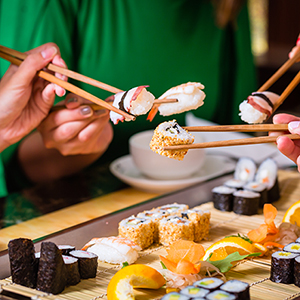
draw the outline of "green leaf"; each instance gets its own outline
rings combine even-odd
[[[220,272],[225,273],[229,271],[232,267],[232,262],[234,262],[242,260],[245,258],[254,256],[258,256],[262,254],[260,253],[253,253],[246,255],[240,255],[239,252],[236,251],[236,252],[230,254],[225,258],[221,260],[213,261],[210,260],[210,256],[206,261],[217,267],[220,271]]]
[[[122,263],[122,268],[127,267],[125,266],[129,266],[129,263],[127,261]]]
[[[161,260],[160,262],[161,264],[163,269],[167,269],[167,268],[163,262]]]

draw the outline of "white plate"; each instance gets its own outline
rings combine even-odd
[[[155,180],[142,175],[136,167],[130,154],[117,159],[111,163],[110,170],[116,177],[135,188],[146,192],[155,193],[166,193],[187,187],[192,185],[226,173],[234,170],[236,163],[227,157],[211,155],[207,155],[203,166],[198,172],[189,178],[173,180]]]

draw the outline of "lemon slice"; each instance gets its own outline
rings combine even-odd
[[[135,298],[133,289],[138,288],[157,289],[161,287],[165,284],[165,280],[163,276],[155,269],[149,266],[140,264],[136,264],[125,267],[120,270],[113,276],[108,285],[107,292],[107,300],[134,300]]]
[[[300,200],[298,201],[289,207],[285,214],[283,218],[283,222],[286,222],[298,225],[299,227],[300,225]]]
[[[204,256],[202,260],[204,261],[208,259],[210,255],[211,254],[215,252],[219,255],[221,251],[223,254],[225,250],[227,254],[228,255],[235,252],[239,252],[240,255],[244,255],[253,253],[258,252],[256,247],[242,238],[240,237],[226,237],[222,239],[211,245],[206,251]]]

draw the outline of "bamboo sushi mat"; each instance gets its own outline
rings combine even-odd
[[[240,262],[225,274],[227,279],[237,279],[250,283],[250,294],[252,300],[284,300],[293,299],[297,296],[300,296],[300,288],[292,284],[283,284],[275,283],[269,280],[270,272],[270,257],[256,258],[251,260],[247,259]],[[2,287],[2,289],[18,293],[33,299],[80,300],[86,300],[107,299],[106,294],[106,289],[109,282],[112,277],[120,268],[119,266],[99,262],[98,266],[98,270],[96,278],[83,280],[75,286],[67,287],[60,295],[52,295],[18,285],[12,283],[10,277],[0,281],[0,292]],[[245,234],[252,229],[256,228],[265,221],[262,214],[251,216],[241,216],[237,215],[232,212],[221,212],[213,208],[212,201],[199,206],[198,207],[204,210],[210,210],[211,214],[211,224],[209,240],[201,242],[205,249],[213,243],[222,238],[229,235],[233,235],[238,233]],[[297,172],[279,171],[279,182],[281,194],[280,200],[274,204],[278,210],[278,214],[275,221],[280,224],[285,211],[289,206],[300,199],[300,174]],[[161,267],[158,255],[165,255],[166,252],[163,246],[156,246],[141,252],[139,258],[136,263],[147,264],[157,269],[161,269]],[[136,300],[156,300],[161,298],[165,293],[165,288],[157,290],[135,290]]]

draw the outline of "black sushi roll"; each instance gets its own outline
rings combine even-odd
[[[81,279],[85,279],[92,278],[96,277],[97,272],[98,260],[98,256],[95,254],[91,252],[80,250],[75,250],[70,252],[70,255],[78,259],[79,266],[79,270]]]
[[[300,243],[300,237],[298,238],[297,238],[295,242],[298,243]]]
[[[241,300],[250,300],[250,287],[248,283],[242,281],[236,280],[229,280],[220,287],[220,289],[229,293],[232,294],[236,295],[236,299]]]
[[[23,238],[20,238],[12,240],[8,243],[8,251],[10,263],[12,282],[28,287],[33,288],[37,287],[36,286],[38,261],[35,256],[35,251],[33,242],[29,239]]]
[[[264,204],[267,203],[268,203],[268,194],[267,187],[265,184],[253,181],[248,183],[244,186],[244,190],[246,190],[254,192],[261,194],[260,195],[259,207],[262,208],[263,208]]]
[[[253,181],[255,177],[256,169],[257,169],[256,164],[253,159],[246,157],[241,157],[237,162],[234,174],[234,179],[245,182],[246,183]]]
[[[75,285],[79,283],[81,279],[80,278],[79,268],[78,259],[74,257],[70,256],[63,255],[63,259],[66,266],[67,280],[66,286]]]
[[[207,277],[195,282],[193,285],[196,287],[207,289],[207,290],[212,291],[217,289],[224,283],[223,280],[219,279],[220,278]]]
[[[253,192],[244,190],[240,190],[233,193],[234,198],[233,203],[233,210],[236,214],[245,215],[253,215],[258,213],[259,206],[260,200],[260,194],[258,193]]]
[[[161,298],[161,300],[190,300],[191,298],[181,294],[177,292],[172,292],[168,293]]]
[[[220,300],[218,299],[227,300],[233,300],[237,299],[237,296],[233,294],[231,294],[225,291],[221,290],[215,290],[207,295],[205,299],[210,300]]]
[[[268,203],[272,203],[280,199],[280,194],[277,171],[278,173],[278,167],[276,163],[273,159],[269,158],[262,162],[258,169],[255,177],[255,181],[260,182],[264,184],[266,184],[268,193]]]
[[[299,287],[300,287],[300,256],[298,256],[295,258],[294,265],[294,284]]]
[[[246,182],[241,180],[235,179],[229,179],[231,180],[227,180],[223,185],[227,187],[236,189],[237,190],[242,190],[244,185],[245,185]]]
[[[69,255],[70,252],[74,250],[75,250],[75,246],[65,245],[58,245],[58,247],[60,250],[63,256],[64,255]]]
[[[212,192],[213,196],[213,200],[214,208],[215,208],[222,211],[232,211],[233,207],[233,194],[236,190],[235,188],[231,188],[226,186],[219,186],[214,188],[213,188]]]
[[[61,293],[64,289],[66,285],[67,279],[66,268],[61,252],[55,244],[51,242],[42,242],[41,247],[38,272],[37,281],[37,289],[48,293],[57,294]]]
[[[277,283],[287,283],[285,284],[293,283],[294,279],[294,263],[295,259],[298,255],[293,253],[282,251],[277,251],[272,254],[271,261],[271,269],[270,280]]]
[[[186,287],[180,291],[180,294],[187,296],[193,299],[203,298],[210,292],[208,291],[210,290],[195,286],[188,286]]]
[[[291,243],[290,243],[285,246],[284,245],[283,251],[289,252],[300,255],[300,244],[295,242]]]

